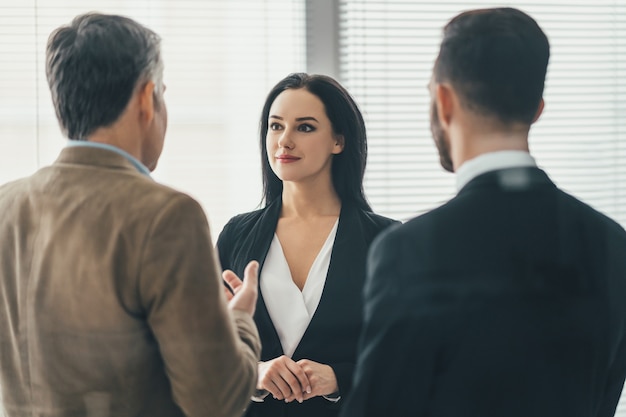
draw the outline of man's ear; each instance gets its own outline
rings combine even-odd
[[[448,128],[451,120],[454,108],[454,101],[456,97],[453,90],[449,85],[445,84],[437,84],[435,88],[435,103],[437,107],[437,112],[440,124],[444,128]]]
[[[153,81],[148,81],[141,87],[138,93],[140,116],[142,122],[150,123],[154,117],[154,91],[155,85]]]
[[[332,153],[335,154],[339,154],[343,151],[345,144],[345,139],[343,135],[333,135],[334,138],[336,142]]]
[[[535,123],[538,120],[542,113],[543,112],[545,103],[543,98],[541,98],[538,108],[532,121],[531,124]]]

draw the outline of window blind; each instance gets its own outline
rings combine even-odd
[[[340,0],[340,51],[339,55],[341,79],[355,96],[365,114],[369,136],[370,155],[366,177],[366,190],[374,208],[381,213],[398,218],[407,219],[437,206],[446,201],[455,193],[454,176],[441,170],[429,128],[429,96],[426,88],[438,50],[443,26],[454,16],[465,9],[511,5],[524,10],[536,19],[550,39],[551,55],[544,96],[546,105],[542,118],[531,128],[530,141],[531,153],[559,186],[625,225],[626,213],[626,4],[618,0],[577,1],[545,0],[507,2],[477,1],[410,1]]]
[[[262,198],[258,138],[258,121],[266,94],[275,83],[289,73],[305,69],[305,31],[304,0],[64,0],[0,0],[0,91],[0,184],[30,174],[40,167],[51,163],[65,143],[57,124],[45,76],[45,45],[50,32],[58,26],[69,23],[74,16],[91,11],[126,15],[155,30],[161,37],[167,89],[165,96],[169,118],[164,150],[158,166],[153,175],[156,180],[187,192],[199,200],[207,212],[215,238],[227,220],[235,214],[255,209]]]
[[[429,129],[429,95],[426,88],[441,39],[442,29],[449,19],[464,10],[483,7],[510,6],[522,9],[535,18],[546,33],[551,43],[551,54],[544,96],[546,104],[542,117],[531,129],[530,140],[531,153],[559,186],[626,226],[626,3],[618,0],[575,1],[545,0],[507,2],[475,1],[408,1],[340,0],[339,39],[339,55],[341,79],[354,95],[364,111],[368,129],[370,153],[366,178],[366,191],[375,210],[392,217],[407,219],[442,204],[455,194],[454,175],[442,171]],[[626,417],[626,401],[623,393],[615,416]]]

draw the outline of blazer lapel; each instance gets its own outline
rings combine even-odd
[[[328,350],[328,339],[333,337],[328,332],[329,324],[343,320],[355,320],[351,313],[343,313],[344,307],[348,307],[348,311],[355,310],[359,312],[360,308],[354,305],[346,306],[346,300],[353,299],[353,291],[359,291],[360,285],[359,281],[364,273],[364,257],[358,255],[366,252],[365,242],[361,235],[362,233],[357,214],[355,209],[342,205],[337,232],[332,250],[330,264],[322,294],[319,304],[300,342],[293,355],[294,361],[309,356],[309,352],[324,352]]]
[[[249,241],[255,243],[250,249],[250,260],[255,259],[259,261],[259,285],[262,278],[262,269],[276,229],[282,203],[279,198],[268,205],[265,211],[259,220],[250,237]],[[261,360],[269,360],[283,355],[283,351],[278,334],[274,326],[270,317],[259,286],[259,290],[254,318],[263,342]]]

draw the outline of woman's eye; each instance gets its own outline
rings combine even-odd
[[[271,123],[270,126],[270,130],[279,130],[281,129],[281,125],[277,123]]]
[[[311,132],[315,130],[314,127],[308,124],[303,124],[298,127],[299,132],[300,131],[305,132]]]

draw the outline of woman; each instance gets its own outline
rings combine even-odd
[[[247,416],[336,416],[343,400],[350,390],[356,359],[356,346],[362,322],[361,294],[365,276],[365,261],[368,248],[375,235],[395,221],[373,214],[364,196],[362,183],[367,155],[366,132],[362,115],[346,90],[329,76],[300,74],[288,75],[270,91],[262,111],[260,135],[265,208],[234,217],[224,228],[217,243],[221,264],[241,276],[248,261],[259,260],[260,291],[255,316],[263,347],[256,393]]]

